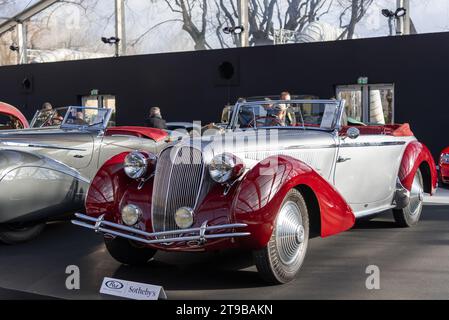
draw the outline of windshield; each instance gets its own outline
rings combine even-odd
[[[318,128],[328,130],[334,129],[337,123],[339,106],[341,104],[337,101],[303,101],[274,101],[264,100],[266,101],[254,103],[254,102],[241,104],[234,120],[236,128],[240,128],[281,127],[287,127]]]
[[[31,128],[54,127],[60,127],[66,114],[68,107],[64,107],[62,108],[51,109],[43,110],[38,110],[32,120],[30,124]]]
[[[107,127],[109,119],[111,115],[111,109],[100,108],[80,107],[75,107],[71,106],[68,109],[62,124],[61,127],[66,127],[70,128],[75,127],[86,127],[94,129],[103,129]]]

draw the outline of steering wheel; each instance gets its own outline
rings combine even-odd
[[[249,123],[248,122],[248,127],[271,126],[282,126],[281,120],[277,118],[272,116],[258,116]],[[260,123],[260,125],[257,124]],[[268,119],[269,121],[266,120]]]

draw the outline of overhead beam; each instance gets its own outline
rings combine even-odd
[[[21,12],[5,21],[0,24],[0,37],[4,33],[8,31],[17,26],[18,23],[22,23],[28,20],[32,17],[37,14],[61,0],[43,0],[38,2]]]

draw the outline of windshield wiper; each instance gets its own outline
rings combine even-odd
[[[99,122],[98,122],[91,124],[87,125],[87,127],[91,127],[103,124],[105,122],[103,121]]]

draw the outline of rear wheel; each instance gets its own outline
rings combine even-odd
[[[405,208],[401,209],[394,209],[393,212],[394,218],[397,224],[402,227],[411,227],[417,224],[419,220],[422,211],[424,196],[423,178],[420,170],[418,169],[415,174],[410,192],[410,202]]]
[[[142,265],[147,263],[155,254],[157,250],[145,247],[138,244],[129,240],[121,238],[103,238],[107,249],[110,254],[114,259],[123,264],[130,265]]]
[[[276,219],[273,232],[267,246],[259,250],[254,251],[253,255],[257,269],[263,279],[272,284],[281,284],[291,281],[297,274],[301,267],[305,257],[308,245],[309,233],[309,223],[307,207],[303,197],[299,191],[292,189],[287,194],[281,206]]]
[[[22,223],[0,224],[0,241],[6,244],[17,244],[29,241],[37,237],[42,231],[45,227],[45,222],[38,222],[40,223],[33,222],[28,223]]]

